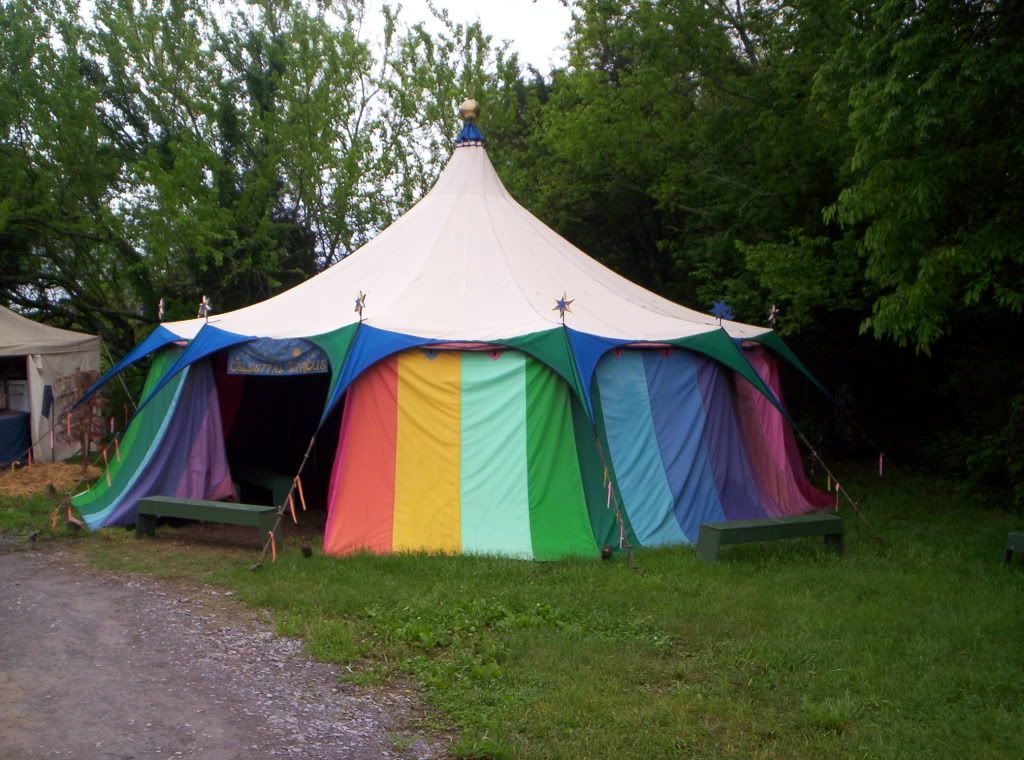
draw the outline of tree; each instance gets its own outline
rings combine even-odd
[[[84,21],[72,3],[0,0],[0,61],[6,74],[0,85],[0,239],[3,261],[2,294],[9,303],[66,324],[102,333],[117,354],[126,350],[156,322],[156,303],[165,296],[170,319],[192,317],[201,294],[209,296],[218,312],[256,302],[308,277],[358,248],[422,195],[437,174],[455,130],[454,105],[469,92],[493,88],[498,76],[491,66],[510,67],[477,25],[460,26],[445,19],[439,35],[403,26],[395,13],[385,8],[386,34],[381,45],[362,38],[365,8],[354,0],[310,4],[293,0],[253,0],[225,16],[212,13],[205,0],[99,0]]]
[[[855,3],[856,24],[846,36],[833,64],[822,72],[821,81],[842,93],[849,110],[849,126],[855,145],[838,197],[825,214],[856,232],[867,278],[880,289],[864,328],[927,352],[951,328],[958,313],[984,311],[1020,313],[1024,304],[1024,234],[1019,221],[1024,215],[1024,107],[1019,96],[1024,80],[1024,17],[1016,3],[963,0],[938,4],[891,0],[880,3]]]

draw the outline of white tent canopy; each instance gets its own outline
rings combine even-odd
[[[403,216],[369,243],[324,272],[264,302],[209,318],[210,325],[235,334],[275,338],[306,337],[330,332],[359,321],[352,304],[360,292],[367,294],[364,324],[389,331],[440,340],[485,342],[547,330],[562,324],[554,305],[564,294],[572,303],[565,324],[587,334],[641,341],[673,340],[725,328],[732,338],[750,338],[770,332],[767,328],[726,321],[680,306],[635,284],[600,264],[543,224],[512,198],[497,176],[482,144],[461,144],[431,191]],[[206,321],[197,319],[163,324],[179,338],[192,339]]]
[[[59,445],[55,453],[51,451],[49,436],[50,421],[41,414],[45,386],[52,386],[58,378],[83,370],[100,370],[100,337],[51,327],[23,317],[0,305],[0,357],[25,357],[29,412],[31,419],[30,429],[35,459],[42,461],[49,460],[54,453],[59,460],[74,454],[75,448],[65,448]]]

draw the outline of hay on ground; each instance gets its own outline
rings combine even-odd
[[[77,492],[85,487],[84,483],[92,480],[100,476],[102,470],[90,465],[83,476],[81,464],[49,463],[41,463],[28,466],[19,466],[12,470],[8,467],[0,470],[0,496],[24,496],[44,493],[48,485],[52,485],[58,494],[62,494]]]

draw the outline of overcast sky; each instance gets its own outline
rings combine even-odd
[[[435,7],[446,8],[452,21],[464,23],[480,20],[483,30],[497,41],[510,40],[512,49],[518,52],[521,63],[530,63],[546,74],[553,66],[563,64],[566,59],[565,36],[571,23],[571,11],[557,0],[434,0]],[[386,0],[392,7],[401,4],[401,17],[408,25],[422,20],[430,30],[432,17],[428,9],[427,0]],[[385,0],[367,0],[368,17],[377,16]]]

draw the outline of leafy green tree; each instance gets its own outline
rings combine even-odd
[[[193,316],[199,296],[208,295],[219,312],[261,300],[333,264],[375,235],[428,189],[447,154],[455,128],[454,105],[468,93],[496,89],[497,71],[514,68],[477,25],[461,26],[440,15],[442,32],[429,36],[421,26],[404,27],[395,11],[385,8],[385,39],[379,43],[360,36],[367,21],[362,3],[348,0],[312,4],[293,0],[254,0],[225,13],[214,13],[205,0],[99,0],[84,19],[72,3],[0,0],[0,60],[7,75],[0,85],[0,242],[4,242],[2,292],[9,303],[105,335],[117,351],[125,351],[156,319],[156,301],[167,297],[170,319]]]
[[[854,3],[855,27],[846,36],[832,64],[821,72],[821,81],[841,93],[849,111],[849,126],[855,146],[835,203],[828,207],[826,216],[856,230],[866,276],[880,291],[864,324],[877,335],[928,351],[950,328],[958,312],[978,310],[1019,314],[1024,306],[1024,205],[1024,109],[1020,96],[1024,78],[1024,14],[1016,3],[964,0],[936,3],[889,0],[879,3]]]

